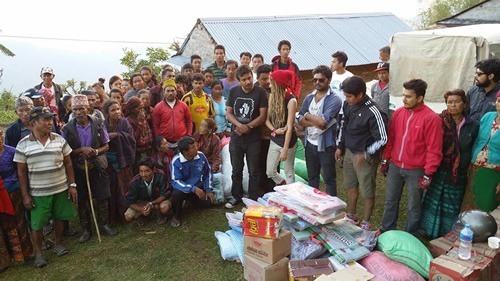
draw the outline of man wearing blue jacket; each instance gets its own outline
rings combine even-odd
[[[195,209],[208,208],[215,202],[215,196],[212,187],[212,173],[207,159],[203,153],[198,151],[196,143],[192,137],[186,136],[179,140],[178,145],[179,153],[173,159],[171,163],[171,184],[173,188],[173,209],[174,215],[171,222],[172,227],[177,227],[181,224],[182,216],[182,205],[185,200],[190,200]]]

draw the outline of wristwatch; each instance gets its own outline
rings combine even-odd
[[[72,188],[76,188],[77,186],[77,184],[76,183],[73,183],[69,184],[69,187]]]

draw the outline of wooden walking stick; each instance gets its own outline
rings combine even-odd
[[[101,242],[101,239],[100,232],[96,218],[95,212],[93,204],[92,195],[90,185],[89,175],[88,168],[88,162],[86,158],[84,163],[85,167],[86,180],[89,198],[91,210],[93,218],[97,233],[99,242]]]

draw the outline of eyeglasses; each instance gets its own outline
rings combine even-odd
[[[487,74],[484,72],[477,72],[476,71],[475,76],[479,76],[478,77],[484,74]]]
[[[328,79],[324,78],[313,78],[312,81],[313,83],[320,82],[318,83],[323,83]]]

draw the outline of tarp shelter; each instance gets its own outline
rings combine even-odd
[[[487,58],[500,57],[500,24],[483,24],[458,27],[410,32],[397,33],[391,38],[390,83],[391,102],[397,107],[402,106],[401,98],[402,86],[404,82],[413,78],[421,78],[429,84],[425,98],[426,102],[434,102],[444,105],[443,95],[446,90],[460,88],[466,91],[473,85],[476,62]]]

